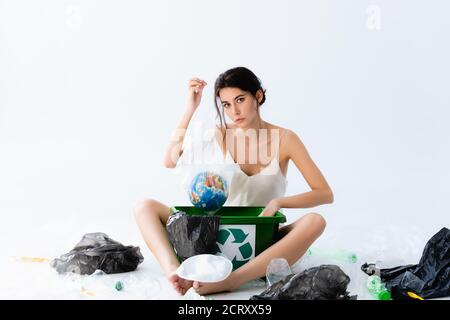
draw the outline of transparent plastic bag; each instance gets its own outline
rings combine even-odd
[[[188,196],[189,201],[191,201],[193,179],[199,174],[207,172],[220,177],[229,190],[236,168],[236,164],[232,163],[227,163],[220,148],[217,140],[218,138],[215,134],[215,127],[206,127],[201,123],[195,123],[186,133],[183,145],[183,152],[177,163],[175,170],[173,172],[176,176],[184,193]]]

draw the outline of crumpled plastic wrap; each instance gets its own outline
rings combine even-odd
[[[356,296],[349,296],[347,289],[350,279],[337,265],[321,265],[303,271],[297,274],[292,274],[280,281],[275,283],[260,294],[252,296],[249,300],[355,300]]]
[[[443,228],[427,242],[419,263],[383,269],[379,270],[381,280],[386,283],[386,287],[391,293],[392,299],[413,299],[407,292],[411,292],[425,299],[450,296],[450,230],[447,228]],[[374,263],[371,264],[365,263],[360,268],[369,275],[376,273],[376,268]]]
[[[80,242],[69,252],[63,255],[59,258],[54,259],[49,263],[59,273],[70,272],[80,274],[92,274],[97,270],[101,270],[108,274],[134,271],[139,264],[143,262],[144,258],[140,252],[139,247],[131,246],[126,246],[108,237],[106,234],[98,232],[85,234]]]
[[[182,211],[178,211],[169,216],[166,226],[169,235],[169,239],[178,257],[182,261],[195,255],[204,254],[213,254],[220,223],[220,216],[191,216]]]

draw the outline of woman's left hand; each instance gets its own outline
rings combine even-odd
[[[270,201],[264,209],[259,216],[273,216],[281,207],[278,200],[276,199],[274,199]]]

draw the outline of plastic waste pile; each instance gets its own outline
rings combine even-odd
[[[322,265],[308,269],[296,274],[289,274],[283,278],[281,276],[290,272],[285,263],[278,261],[274,262],[268,265],[267,277],[268,281],[272,284],[265,290],[261,294],[252,296],[249,300],[351,300],[356,299],[356,296],[350,296],[347,289],[350,279],[337,265]]]

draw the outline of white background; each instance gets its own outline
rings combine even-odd
[[[188,79],[196,75],[208,82],[201,105],[192,121],[215,122],[212,89],[217,75],[234,66],[247,66],[260,77],[267,92],[267,100],[260,111],[266,121],[294,130],[301,138],[334,191],[335,203],[317,208],[288,210],[289,222],[310,211],[322,213],[329,223],[324,236],[350,248],[386,226],[392,231],[384,238],[395,237],[397,228],[409,226],[426,239],[450,222],[449,188],[450,138],[450,59],[450,6],[448,1],[260,1],[169,0],[165,1],[10,1],[0,0],[0,236],[10,252],[17,255],[60,254],[69,250],[85,232],[102,231],[125,243],[140,244],[145,255],[149,255],[134,224],[132,212],[135,202],[145,198],[154,198],[168,205],[190,204],[176,176],[162,165],[163,154],[171,133],[184,113]],[[292,162],[288,171],[288,195],[309,191],[308,186]]]

